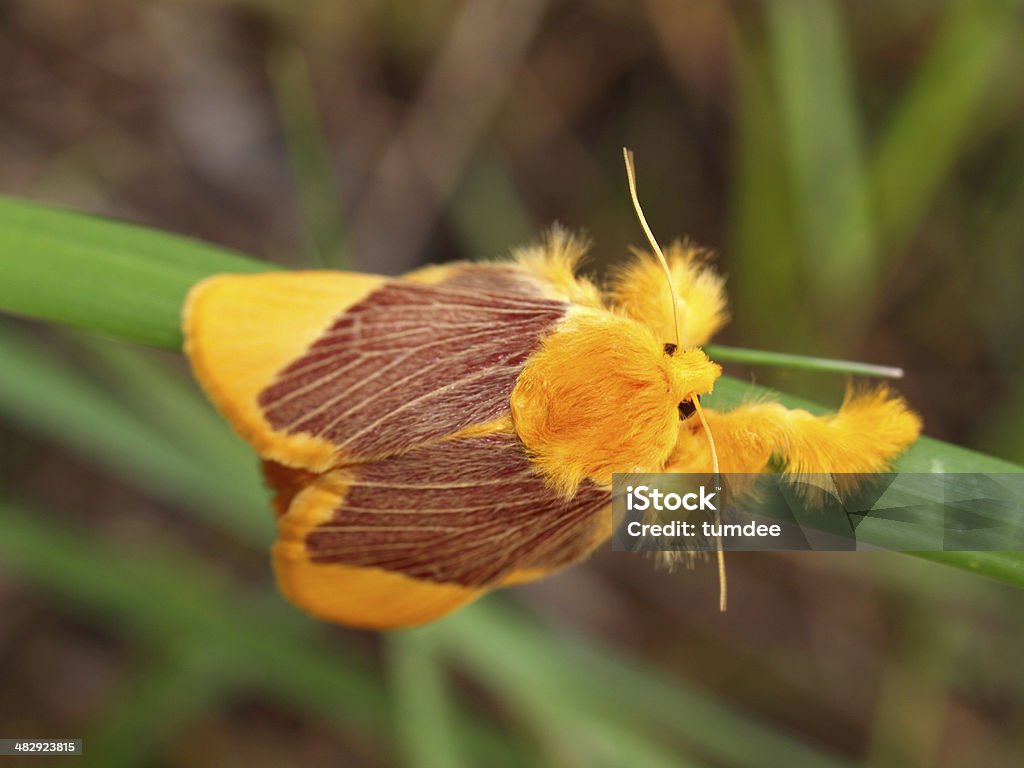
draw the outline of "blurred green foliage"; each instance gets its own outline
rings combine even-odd
[[[424,259],[502,254],[556,217],[595,236],[599,271],[640,238],[625,193],[618,148],[634,148],[646,207],[659,238],[685,231],[722,251],[736,317],[724,340],[747,346],[904,365],[908,397],[924,411],[930,433],[1024,462],[1024,383],[1021,379],[1024,189],[1022,4],[1001,0],[870,5],[804,0],[735,4],[651,0],[644,4],[421,2],[283,4],[265,0],[189,4],[102,2],[91,8],[24,0],[0,20],[11,91],[3,107],[3,192],[127,217],[234,246],[234,251],[11,200],[0,200],[0,304],[7,310],[175,350],[181,296],[196,279],[213,271],[266,269],[236,250],[282,261],[396,272]],[[13,683],[0,701],[0,724],[84,737],[88,765],[248,764],[355,765],[1015,765],[1024,753],[1024,674],[1017,663],[1023,594],[998,582],[1024,583],[1022,559],[1012,553],[931,555],[996,577],[991,581],[903,557],[732,558],[734,605],[725,617],[714,615],[712,579],[601,562],[515,594],[527,609],[497,594],[430,627],[380,638],[316,625],[274,595],[262,553],[272,537],[272,519],[252,455],[206,404],[172,356],[89,335],[6,321],[0,329],[0,575],[0,642]],[[67,700],[84,699],[73,715],[39,717],[38,690],[55,657],[76,646],[113,649],[115,674],[94,697],[52,682]],[[935,440],[922,440],[900,463],[906,469],[1010,470],[1013,465]],[[758,381],[828,402],[844,383],[833,378],[759,370]],[[715,395],[727,404],[754,390],[734,380]],[[34,629],[56,617],[59,644]]]

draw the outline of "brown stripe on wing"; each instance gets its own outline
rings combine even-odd
[[[526,568],[556,569],[586,556],[596,543],[594,532],[602,525],[602,512],[610,502],[610,492],[587,483],[568,501],[557,496],[533,470],[521,443],[513,434],[498,434],[446,441],[389,459],[350,468],[354,476],[334,517],[307,534],[306,545],[311,561],[381,568],[427,581],[474,586],[490,585]]]
[[[348,457],[367,458],[387,456],[448,435],[469,425],[496,418],[508,411],[508,399],[523,366],[542,338],[565,315],[567,304],[528,296],[484,292],[446,285],[425,285],[395,281],[387,284],[347,310],[298,358],[280,372],[273,383],[261,392],[258,401],[268,422],[277,430],[321,437],[337,445]]]

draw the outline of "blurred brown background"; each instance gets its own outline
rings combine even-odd
[[[590,234],[597,273],[643,240],[626,193],[620,147],[634,148],[644,209],[662,242],[684,235],[715,251],[728,280],[734,318],[721,343],[903,366],[908,374],[898,387],[924,416],[928,435],[1024,462],[1024,302],[1024,20],[1019,3],[1004,1],[849,3],[790,0],[768,3],[654,0],[639,3],[471,0],[431,2],[168,2],[8,0],[0,7],[0,192],[132,221],[217,243],[289,266],[331,266],[392,274],[429,262],[502,255],[557,221]],[[817,760],[825,765],[1016,765],[1024,754],[1024,670],[1019,663],[1022,594],[969,574],[895,555],[733,556],[730,612],[717,614],[713,568],[669,575],[638,559],[601,551],[590,564],[512,594],[542,646],[539,657],[524,639],[497,650],[503,620],[486,613],[404,641],[312,625],[277,603],[264,554],[270,523],[248,454],[231,443],[230,473],[189,482],[134,463],[131,449],[55,426],[0,386],[0,491],[72,536],[51,547],[41,535],[38,565],[0,562],[0,736],[84,736],[96,765],[378,765],[481,764],[481,755],[523,765],[669,764],[772,765]],[[315,646],[325,661],[269,675],[275,652],[266,648],[236,675],[185,646],[154,647],[146,632],[117,623],[135,604],[112,584],[76,588],[75,564],[104,563],[114,581],[132,581],[155,542],[186,552],[296,625],[282,658]],[[134,387],[133,418],[158,420],[178,395],[146,403],[148,382],[181,376],[181,360],[7,320],[4,327],[111,396]],[[541,658],[607,685],[607,710],[595,715],[572,696],[573,678],[512,683],[481,668],[537,669]],[[846,383],[842,377],[732,366],[728,372],[835,405]],[[446,752],[417,721],[439,707],[419,695],[436,689],[453,698],[448,726],[463,747]],[[664,696],[582,664],[595,647],[668,687]],[[185,636],[202,611],[171,619],[156,611],[153,626]],[[354,676],[328,691],[313,691],[340,657]],[[178,586],[139,579],[138,602]],[[228,644],[260,623],[217,628]],[[640,699],[670,724],[636,716]],[[218,519],[222,506],[237,510],[238,530]],[[192,567],[168,554],[166,575]],[[248,506],[232,506],[224,486],[243,495]],[[715,751],[732,739],[749,752]]]

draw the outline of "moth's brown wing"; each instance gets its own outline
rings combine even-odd
[[[195,373],[214,402],[262,457],[287,466],[322,472],[334,466],[394,455],[505,415],[515,379],[544,336],[563,318],[569,304],[545,298],[540,281],[514,266],[463,266],[434,270],[431,281],[394,280],[352,273],[316,272],[220,275],[198,284],[189,295],[184,322],[186,349]]]
[[[511,433],[499,432],[481,436],[445,440],[383,461],[367,463],[328,473],[294,496],[286,514],[279,521],[279,538],[274,548],[274,561],[280,587],[288,597],[314,615],[348,624],[379,628],[406,626],[432,620],[499,585],[524,581],[563,567],[587,555],[610,532],[609,491],[585,484],[571,500],[560,499],[534,472],[519,440]]]

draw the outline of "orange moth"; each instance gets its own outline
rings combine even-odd
[[[761,472],[773,461],[790,473],[881,471],[918,436],[921,423],[900,398],[884,387],[848,397],[837,413],[822,417],[766,401],[723,412],[700,408],[699,396],[711,393],[722,369],[700,349],[727,319],[723,281],[695,249],[676,244],[662,255],[637,203],[631,157],[626,153],[631,195],[655,253],[640,255],[617,271],[604,289],[576,272],[585,244],[555,227],[540,244],[517,251],[509,262],[436,265],[396,278],[336,271],[216,275],[197,284],[187,298],[183,319],[187,355],[197,378],[218,408],[261,457],[279,523],[272,559],[280,588],[287,597],[318,618],[379,630],[420,624],[437,618],[495,588],[534,580],[583,559],[611,534],[610,488],[612,472]]]

